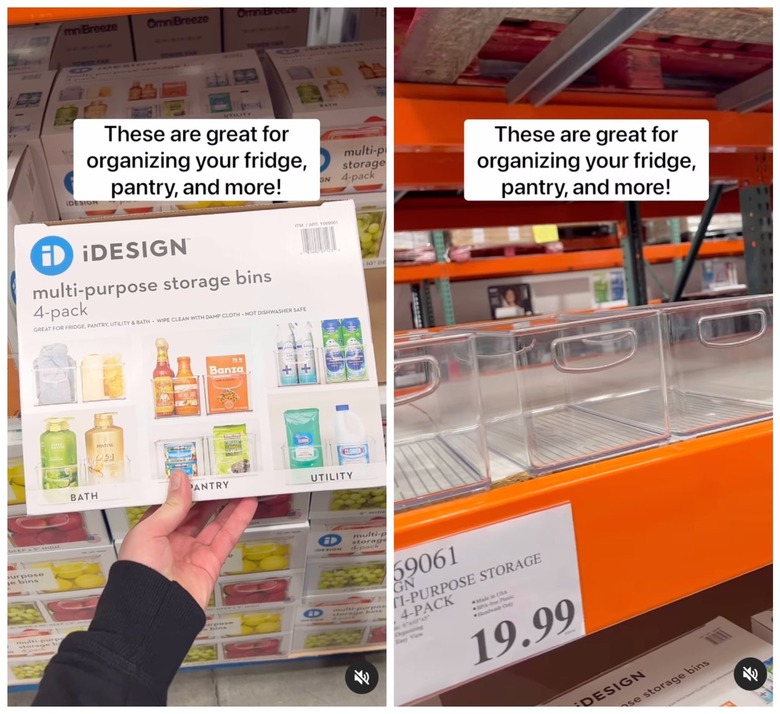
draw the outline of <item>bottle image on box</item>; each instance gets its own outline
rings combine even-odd
[[[297,85],[296,90],[302,103],[304,104],[319,103],[323,101],[321,93],[317,85],[310,83]]]
[[[124,464],[125,460],[124,445],[124,434],[122,428],[114,424],[113,419],[115,412],[95,413],[94,418],[94,427],[86,432],[85,436],[88,467],[88,480],[91,485],[120,482],[124,481]]]
[[[298,384],[298,372],[296,362],[295,338],[290,324],[279,324],[277,327],[277,364],[279,384],[283,386]]]
[[[178,363],[178,370],[177,375],[173,379],[174,401],[174,413],[178,416],[200,415],[198,380],[193,374],[191,368],[190,357],[186,356],[182,356],[177,359]]]
[[[292,469],[319,467],[324,466],[319,423],[319,410],[315,408],[290,410],[284,412],[284,418],[286,430],[290,467]]]
[[[346,97],[350,96],[349,86],[340,80],[332,79],[326,82],[324,88],[327,94],[331,98]]]
[[[342,327],[339,320],[333,319],[331,320],[323,320],[321,324],[323,336],[323,340],[326,374],[326,382],[331,383],[346,382],[346,368],[342,343]]]
[[[123,399],[125,396],[124,372],[120,354],[107,354],[102,356],[102,368],[104,397],[107,399]]]
[[[76,436],[69,428],[68,421],[74,417],[59,417],[46,419],[46,429],[40,438],[42,478],[44,490],[73,487],[78,486],[78,462]]]
[[[292,329],[295,345],[295,359],[298,371],[298,380],[300,384],[316,384],[318,380],[317,375],[316,363],[311,323],[307,322],[304,324],[296,324],[292,325]]]
[[[155,417],[162,417],[173,416],[175,407],[173,379],[175,375],[169,364],[168,353],[168,342],[163,338],[158,338],[155,343],[157,350],[157,363],[153,372],[154,392],[154,403]]]
[[[368,464],[370,459],[367,434],[361,418],[355,413],[350,411],[348,405],[336,405],[336,414],[335,430],[336,438],[336,447],[339,465],[358,464]]]
[[[344,351],[346,367],[346,377],[348,381],[358,381],[365,380],[367,376],[365,354],[363,343],[361,324],[359,318],[345,318],[342,322],[342,344]]]

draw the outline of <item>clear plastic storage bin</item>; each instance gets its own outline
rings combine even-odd
[[[488,487],[490,481],[485,433],[481,420],[481,408],[474,334],[455,335],[397,337],[394,345],[395,431],[395,504],[397,509]]]
[[[675,435],[691,436],[719,430],[772,417],[772,295],[681,303],[663,307],[662,312],[672,430]]]
[[[525,439],[528,469],[533,474],[546,473],[652,446],[668,439],[670,435],[659,314],[655,309],[563,320],[549,319],[543,324],[513,331],[518,383],[523,426],[520,437]]]

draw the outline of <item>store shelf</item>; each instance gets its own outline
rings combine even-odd
[[[126,16],[134,14],[148,14],[161,12],[182,11],[190,8],[148,8],[144,7],[138,8],[86,8],[82,7],[72,8],[8,8],[8,25],[21,25],[52,22],[66,22],[107,17]]]
[[[568,502],[572,504],[578,553],[586,632],[597,631],[772,563],[772,421],[676,443],[532,480],[497,487],[487,492],[395,515],[396,551]]]
[[[462,263],[436,263],[424,265],[395,266],[394,279],[396,284],[407,284],[439,279],[466,280],[507,276],[560,273],[573,271],[594,270],[621,267],[623,263],[620,248],[566,253],[529,255],[476,260]],[[666,244],[644,246],[645,261],[649,263],[662,263],[686,257],[690,244]],[[744,251],[742,240],[705,241],[699,252],[700,258],[742,255]]]

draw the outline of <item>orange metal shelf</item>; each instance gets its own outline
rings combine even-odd
[[[554,254],[528,255],[477,260],[461,263],[435,263],[426,265],[396,266],[394,270],[394,280],[396,284],[407,284],[436,279],[464,280],[537,274],[545,274],[613,268],[622,266],[622,252],[619,248]],[[649,263],[669,262],[676,258],[685,258],[689,249],[689,244],[678,244],[650,245],[644,247],[645,261]],[[718,257],[740,255],[745,251],[742,239],[704,242],[699,251],[699,257]]]
[[[395,515],[395,546],[397,550],[478,528],[568,502],[572,504],[587,633],[597,631],[772,563],[772,421],[661,447],[478,494]]]
[[[188,8],[64,8],[34,8],[8,8],[8,25],[21,25],[52,22],[65,22],[108,17],[125,16],[133,14],[148,14],[160,12],[169,12],[173,10],[181,11]]]
[[[397,93],[394,100],[395,114],[395,152],[463,151],[463,122],[467,119],[503,120],[516,119],[578,120],[587,119],[704,119],[709,121],[711,152],[730,151],[764,152],[772,148],[772,113],[739,113],[697,109],[596,105],[575,105],[552,103],[537,107],[527,104],[509,104],[493,101],[477,101],[441,99],[405,98]]]

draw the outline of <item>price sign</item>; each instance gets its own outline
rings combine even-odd
[[[585,632],[571,504],[567,504],[397,552],[394,567],[395,658],[395,705],[412,703],[583,636]]]

